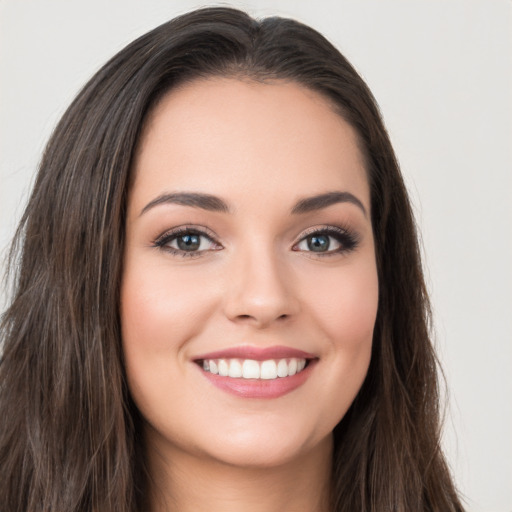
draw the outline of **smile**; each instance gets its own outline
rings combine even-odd
[[[293,358],[271,359],[260,361],[249,359],[237,359],[206,359],[202,361],[202,367],[206,372],[224,377],[249,379],[272,380],[292,376],[304,370],[307,362],[305,358]]]
[[[225,392],[245,399],[250,398],[269,399],[281,397],[302,386],[310,377],[319,360],[318,356],[294,348],[281,346],[267,347],[240,346],[200,355],[194,358],[196,366],[211,384]]]

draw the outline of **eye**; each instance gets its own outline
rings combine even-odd
[[[178,228],[178,229],[167,232],[156,240],[154,244],[157,247],[177,255],[186,256],[194,256],[206,251],[219,250],[221,247],[210,235],[198,229],[186,228]]]
[[[345,229],[333,227],[317,229],[309,233],[305,236],[292,248],[297,251],[301,251],[313,253],[321,255],[328,255],[346,252],[353,250],[357,245],[357,241],[356,237]]]

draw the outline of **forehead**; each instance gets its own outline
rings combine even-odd
[[[138,146],[133,168],[135,176],[132,192],[133,200],[138,203],[169,189],[202,191],[223,196],[250,190],[252,194],[261,194],[262,198],[275,194],[297,196],[321,193],[333,189],[346,189],[361,196],[361,200],[369,207],[368,188],[364,163],[355,130],[338,114],[323,96],[295,83],[280,81],[267,83],[225,78],[215,78],[192,82],[170,92],[155,106],[146,122]]]

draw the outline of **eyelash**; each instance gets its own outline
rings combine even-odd
[[[295,248],[312,236],[326,236],[334,239],[341,245],[338,249],[315,253],[314,251],[303,251],[315,257],[328,257],[348,253],[356,249],[359,243],[359,239],[356,233],[349,229],[335,226],[328,226],[324,227],[319,227],[311,228],[301,235],[300,241],[293,245],[293,250],[300,250]]]
[[[356,249],[359,243],[358,236],[349,229],[333,226],[311,228],[302,234],[298,242],[293,245],[292,250],[299,252],[311,253],[312,256],[319,257],[327,257],[351,252]],[[205,252],[210,250],[217,251],[223,248],[220,244],[216,242],[215,237],[207,228],[203,227],[182,226],[168,231],[161,235],[154,241],[153,246],[177,256],[186,257],[199,257]],[[189,235],[207,239],[211,245],[215,245],[216,248],[196,251],[187,251],[177,248],[169,247],[170,243],[185,235]],[[324,252],[306,251],[296,248],[302,243],[312,236],[334,238],[341,246],[334,250],[329,250]]]
[[[211,250],[219,250],[223,247],[215,241],[214,236],[207,228],[203,227],[181,226],[183,227],[176,228],[166,232],[156,239],[153,245],[155,247],[168,252],[175,256],[188,257],[198,257],[206,250],[196,251],[186,251],[176,248],[170,247],[169,244],[175,240],[182,236],[189,235],[207,238],[212,245],[216,245],[217,248]]]

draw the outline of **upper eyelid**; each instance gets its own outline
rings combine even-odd
[[[355,238],[359,238],[355,230],[340,226],[328,225],[323,225],[321,226],[315,226],[307,229],[301,232],[297,239],[296,243],[311,235],[320,233],[335,234],[350,236]]]
[[[205,226],[198,225],[192,224],[185,224],[166,230],[155,238],[154,243],[157,243],[168,238],[174,237],[184,233],[192,233],[207,237],[216,243],[218,243],[217,239],[217,235],[210,229]]]
[[[207,237],[214,243],[222,246],[216,233],[207,226],[192,224],[184,224],[168,229],[156,237],[154,241],[155,246],[169,238],[180,236],[178,235],[185,233],[192,233]],[[359,233],[350,228],[342,226],[325,224],[327,225],[322,225],[312,226],[302,231],[295,239],[292,246],[295,246],[305,238],[314,234],[323,233],[331,235],[344,235],[351,238],[357,243],[360,238]]]
[[[307,236],[312,233],[331,231],[337,232],[344,231],[342,232],[346,232],[350,231],[346,228],[340,226],[326,225],[321,225],[319,226],[315,226],[308,228],[304,231],[302,232],[300,236]]]
[[[225,248],[217,241],[216,236],[208,234],[211,230],[203,226],[199,228],[195,225],[183,225],[169,229],[156,238],[152,244],[153,247],[171,254],[184,257],[197,258],[213,250],[217,250]],[[215,248],[211,248],[194,251],[186,251],[176,247],[172,247],[171,245],[178,237],[188,233],[194,234],[208,239],[212,246],[216,246]]]
[[[322,226],[316,226],[308,229],[302,233],[292,247],[295,248],[308,237],[317,234],[324,234],[336,237],[337,234],[340,239],[339,242],[343,244],[347,242],[349,246],[342,250],[337,250],[327,251],[323,253],[318,253],[314,256],[322,257],[326,257],[328,256],[351,251],[360,245],[360,235],[356,230],[345,227],[333,225],[324,225]],[[311,253],[311,251],[305,251],[307,254]]]

